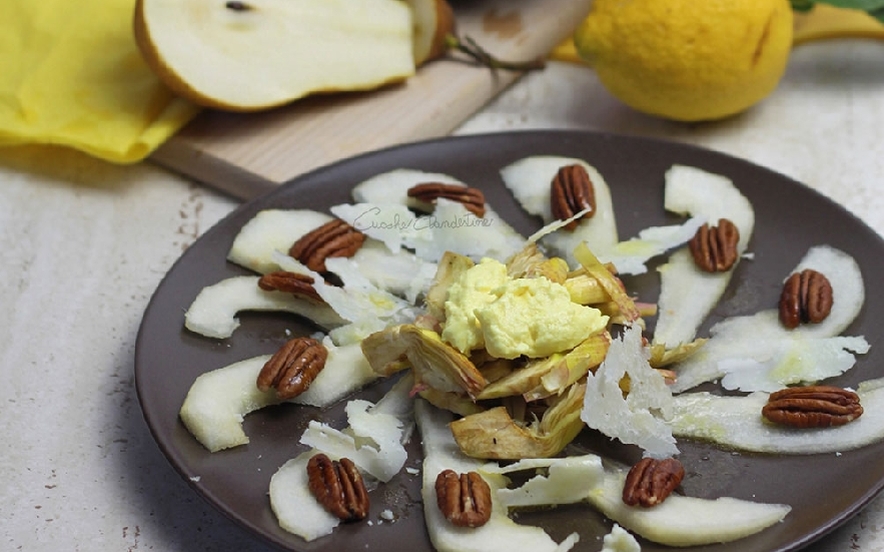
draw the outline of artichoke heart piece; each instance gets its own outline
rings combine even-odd
[[[591,276],[581,269],[571,273],[563,283],[570,295],[572,300],[576,303],[584,305],[594,305],[612,301],[609,295],[604,289],[597,278]]]
[[[465,393],[471,397],[476,397],[485,387],[486,381],[482,375],[469,358],[444,342],[436,332],[409,323],[386,328],[370,335],[362,341],[362,351],[373,370],[382,375],[390,375],[405,366],[410,365],[415,373],[415,389],[429,387],[442,392]]]
[[[598,259],[587,246],[585,242],[581,242],[574,250],[574,256],[586,271],[587,274],[597,279],[602,288],[607,292],[611,299],[619,308],[620,313],[626,322],[636,321],[641,317],[641,313],[632,298],[628,296],[619,279],[603,264]]]
[[[439,321],[443,321],[445,317],[445,310],[444,305],[447,298],[450,285],[458,279],[463,272],[475,265],[474,261],[467,256],[448,251],[444,253],[438,264],[437,270],[432,282],[426,294],[425,300],[428,313]]]
[[[681,343],[676,347],[669,349],[662,343],[655,343],[651,345],[649,362],[652,367],[657,368],[677,363],[682,361],[688,358],[698,351],[708,340],[707,338],[697,338],[690,342],[686,343]]]
[[[530,401],[536,400],[560,393],[583,376],[590,370],[598,366],[604,359],[611,341],[610,336],[606,330],[589,337],[568,352],[554,354],[548,357],[532,360],[523,367],[515,369],[508,374],[488,384],[477,398],[481,400],[517,395],[524,395],[525,400]]]
[[[569,275],[570,269],[566,260],[559,257],[547,258],[540,250],[535,242],[531,242],[520,251],[508,259],[506,263],[507,269],[507,275],[511,278],[527,278],[544,277],[556,283],[563,284]]]
[[[496,407],[480,413],[470,415],[450,423],[451,431],[461,451],[468,456],[476,458],[504,460],[505,459],[544,458],[556,455],[579,434],[584,425],[579,417],[585,391],[585,384],[576,384],[552,406],[545,412],[540,420],[527,426],[519,425],[510,415],[505,407]]]

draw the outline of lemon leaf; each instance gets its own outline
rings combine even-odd
[[[884,23],[884,0],[824,0],[820,1],[814,0],[791,0],[792,8],[797,11],[804,12],[811,10],[815,4],[820,3],[827,4],[838,8],[859,10],[867,13],[871,16]]]

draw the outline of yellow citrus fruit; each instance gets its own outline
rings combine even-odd
[[[595,0],[592,9],[573,37],[577,52],[595,71],[601,82],[610,93],[626,104],[642,112],[680,121],[693,121],[719,119],[742,111],[769,95],[776,87],[785,70],[792,42],[793,14],[788,0]]]

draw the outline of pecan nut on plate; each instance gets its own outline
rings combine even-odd
[[[585,168],[578,164],[574,164],[561,167],[551,182],[550,193],[551,209],[553,217],[558,220],[566,220],[585,210],[590,209],[580,218],[586,218],[594,216],[596,209],[596,203],[594,187]],[[568,230],[575,230],[579,220],[573,220],[563,227]]]
[[[739,229],[729,219],[719,219],[717,226],[710,227],[708,223],[704,223],[697,231],[695,235],[689,242],[689,248],[698,268],[710,273],[727,271],[735,264],[738,258],[737,246],[739,241]]]
[[[258,282],[259,288],[266,291],[280,291],[290,293],[297,296],[306,297],[319,302],[325,302],[313,286],[314,280],[311,276],[288,271],[275,271],[261,276]]]
[[[335,219],[309,232],[296,241],[289,250],[289,255],[298,260],[312,270],[319,272],[326,272],[325,259],[332,257],[351,257],[358,251],[366,239],[365,235],[343,220]]]
[[[829,314],[833,305],[833,290],[831,284],[825,275],[812,269],[806,269],[800,272],[793,273],[784,283],[779,302],[779,319],[786,328],[793,329],[804,323],[818,323],[823,321]]]
[[[630,469],[625,480],[622,498],[624,503],[630,506],[652,507],[661,503],[680,485],[685,473],[684,468],[680,461],[674,458],[668,458],[660,460],[647,457],[641,460]]]
[[[830,386],[809,386],[805,387],[791,387],[772,393],[762,410],[762,415],[770,422],[797,428],[823,428],[844,425],[860,417],[863,411],[858,395],[846,389]]]
[[[328,351],[324,345],[316,339],[308,337],[297,337],[288,341],[264,364],[257,378],[256,385],[262,391],[276,389],[277,396],[283,400],[292,399],[305,391],[324,367],[328,356]]]
[[[435,484],[438,507],[443,514],[453,525],[461,527],[478,527],[484,525],[490,518],[492,508],[491,491],[488,485],[477,472],[459,474],[447,468],[438,474]]]
[[[355,464],[349,458],[342,458],[338,461],[333,461],[324,454],[320,453],[310,458],[307,465],[308,483],[309,490],[321,505],[329,512],[345,522],[359,521],[368,516],[370,503],[362,476]]]
[[[469,211],[481,219],[486,211],[484,193],[476,188],[451,184],[430,182],[418,184],[409,188],[407,192],[408,196],[424,203],[433,204],[440,197],[461,203]]]

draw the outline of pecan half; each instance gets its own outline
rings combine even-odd
[[[681,482],[685,473],[684,468],[680,461],[674,458],[660,460],[647,457],[641,460],[632,467],[628,473],[625,481],[622,498],[624,503],[630,506],[652,507],[663,502]]]
[[[438,474],[435,484],[438,507],[443,514],[453,525],[461,527],[478,527],[484,525],[490,518],[492,506],[490,487],[477,472],[459,474],[447,468]]]
[[[325,509],[343,521],[348,522],[358,521],[367,517],[369,510],[369,498],[361,474],[352,461],[347,458],[342,458],[338,461],[333,461],[324,454],[320,453],[310,458],[307,465],[308,483],[309,490]]]
[[[334,219],[306,234],[294,243],[288,252],[290,256],[300,261],[310,269],[319,272],[326,271],[325,260],[330,257],[350,257],[356,253],[365,241],[366,236],[346,222],[339,219]]]
[[[842,388],[830,386],[787,387],[771,394],[766,405],[762,409],[762,415],[771,422],[798,428],[820,428],[844,425],[863,415],[863,408],[856,393]]]
[[[728,271],[736,262],[738,257],[737,246],[740,234],[738,228],[729,219],[719,219],[717,226],[710,227],[707,223],[700,227],[693,238],[689,242],[689,248],[696,264],[701,270],[712,273]]]
[[[553,217],[558,220],[565,220],[587,209],[591,210],[580,218],[593,217],[596,211],[596,204],[594,188],[587,171],[582,165],[572,164],[560,168],[551,183],[550,190],[551,208]],[[564,229],[571,230],[576,228],[578,221],[574,220],[565,225]]]
[[[268,291],[280,291],[294,294],[294,295],[306,297],[320,302],[324,301],[313,286],[314,280],[311,276],[288,271],[276,271],[261,276],[258,282],[258,286],[263,290]]]
[[[314,338],[306,337],[297,337],[286,342],[263,366],[257,378],[257,387],[262,391],[276,389],[277,396],[283,400],[291,399],[306,391],[315,378],[324,367],[328,356],[328,351],[324,345]]]
[[[825,275],[812,269],[807,269],[792,274],[784,283],[779,302],[779,319],[784,326],[791,329],[798,327],[802,323],[818,323],[823,321],[830,313],[833,303],[833,290],[831,284]]]
[[[407,192],[408,197],[413,198],[425,203],[434,203],[440,197],[461,203],[468,210],[480,218],[484,216],[486,210],[485,205],[485,200],[483,192],[476,188],[451,184],[431,182],[416,185],[411,187]]]

